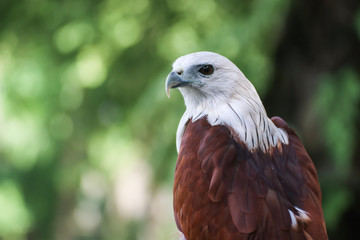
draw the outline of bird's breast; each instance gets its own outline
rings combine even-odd
[[[209,131],[211,126],[204,120],[195,125],[190,124],[184,134],[177,162],[175,174],[173,193],[174,208],[175,218],[179,229],[183,232],[187,239],[215,239],[241,239],[236,228],[232,223],[231,218],[227,204],[227,199],[225,194],[221,194],[221,187],[217,186],[212,186],[212,179],[214,175],[214,165],[206,163],[206,159],[200,159],[198,155],[205,154],[201,152],[201,143],[204,142],[205,133]]]

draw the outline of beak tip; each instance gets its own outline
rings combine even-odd
[[[169,99],[170,97],[170,92],[172,88],[177,88],[181,85],[186,85],[187,82],[182,79],[176,72],[172,71],[168,76],[166,80],[165,86],[165,90],[168,97]]]
[[[172,88],[168,86],[168,83],[166,83],[165,87],[165,91],[168,98],[170,98],[170,88]]]

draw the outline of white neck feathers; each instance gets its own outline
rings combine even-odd
[[[206,117],[209,124],[213,126],[218,125],[223,125],[229,127],[240,141],[246,144],[250,151],[260,148],[263,152],[267,152],[271,147],[275,146],[280,142],[288,145],[288,138],[287,134],[283,129],[277,128],[269,118],[268,118],[264,108],[256,92],[255,91],[255,96],[248,97],[243,95],[237,94],[225,102],[224,99],[218,98],[218,102],[214,102],[205,101],[201,104],[192,104],[186,101],[185,101],[187,108],[180,121],[177,133],[177,149],[179,153],[182,137],[185,129],[185,125],[190,118],[194,122],[201,118]],[[183,92],[184,97],[186,100],[186,93]]]

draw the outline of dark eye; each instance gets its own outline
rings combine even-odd
[[[214,69],[212,65],[205,65],[203,66],[199,69],[199,71],[200,73],[206,75],[211,75],[214,71]]]

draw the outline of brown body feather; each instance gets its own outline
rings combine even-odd
[[[201,240],[282,239],[312,239],[316,240],[327,239],[326,230],[321,205],[321,193],[315,168],[313,163],[295,132],[280,118],[273,118],[272,120],[276,126],[285,130],[289,136],[289,145],[279,144],[266,153],[260,151],[249,151],[245,144],[232,136],[232,130],[222,125],[212,126],[203,118],[194,122],[188,121],[182,140],[175,173],[174,190],[174,210],[176,222],[179,229],[183,233],[187,240]],[[300,214],[295,207],[302,209],[309,214],[310,221],[299,221],[296,229],[292,228],[289,210],[298,215]]]

